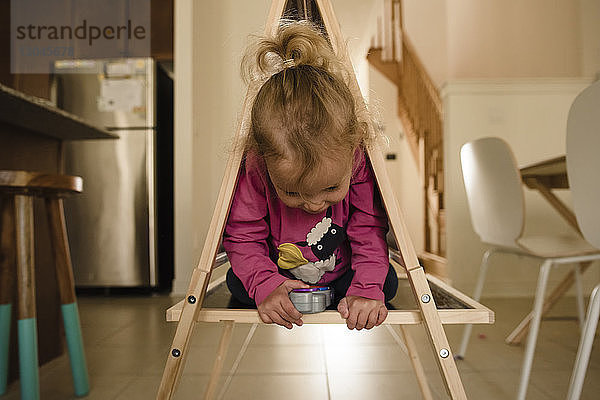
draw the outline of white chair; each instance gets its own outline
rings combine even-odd
[[[577,263],[576,275],[581,262],[600,259],[600,251],[581,238],[570,236],[553,235],[539,236],[523,236],[525,207],[523,189],[517,164],[508,144],[500,138],[489,137],[471,141],[461,147],[461,165],[472,223],[475,231],[483,242],[495,246],[484,253],[473,298],[480,299],[490,256],[499,252],[516,254],[540,259],[541,263],[531,322],[522,369],[518,400],[525,399],[542,313],[545,293],[550,270],[553,265]],[[458,359],[464,357],[472,326],[466,325],[458,355]],[[578,297],[582,299],[581,288],[578,284]],[[583,322],[583,311],[581,306],[580,318]]]
[[[567,127],[567,172],[573,199],[573,205],[578,224],[585,239],[600,249],[600,180],[598,176],[600,169],[600,82],[596,82],[579,94],[573,103],[569,112]],[[591,296],[586,319],[582,332],[575,364],[571,378],[567,400],[574,400],[579,399],[581,393],[600,312],[600,284],[594,290]]]

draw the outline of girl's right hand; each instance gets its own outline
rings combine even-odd
[[[290,330],[294,324],[300,327],[303,323],[301,319],[302,315],[294,306],[289,298],[288,294],[294,289],[308,288],[309,286],[302,281],[289,279],[285,281],[266,297],[264,301],[258,305],[258,312],[261,319],[264,323],[269,324],[274,323],[285,327]]]

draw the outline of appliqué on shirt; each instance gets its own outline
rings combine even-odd
[[[324,218],[316,224],[306,236],[306,241],[294,243],[283,243],[278,246],[279,253],[278,262],[278,266],[283,269],[288,269],[298,279],[311,284],[316,284],[326,272],[334,270],[336,265],[342,262],[336,256],[335,251],[346,238],[346,233],[342,227],[333,223],[331,206],[329,207]],[[319,260],[315,262],[309,262],[302,254],[297,245],[303,247],[309,246],[314,254]]]

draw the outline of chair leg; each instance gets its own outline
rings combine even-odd
[[[496,252],[496,249],[488,249],[484,254],[480,268],[478,279],[474,292],[473,298],[475,301],[479,301],[483,288],[489,264],[489,259],[492,254]],[[472,329],[472,324],[466,324],[464,329],[460,347],[458,352],[455,356],[456,359],[463,359],[465,355],[468,344]]]
[[[37,333],[37,327],[35,305],[34,245],[33,234],[33,198],[29,196],[15,195],[15,202],[17,257],[17,283],[19,300],[18,305],[18,332],[20,376],[21,398],[25,400],[39,400],[40,396],[39,385]]]
[[[567,275],[553,290],[547,297],[544,303],[542,315],[546,314],[567,291],[573,285],[575,278],[575,271],[570,271]],[[527,335],[532,318],[533,312],[530,312],[507,337],[505,340],[506,343],[512,345],[519,345]],[[581,273],[585,272],[592,263],[588,261],[581,263]]]
[[[552,260],[545,260],[540,268],[540,269],[534,303],[532,320],[527,342],[524,360],[522,368],[520,384],[517,399],[520,400],[525,400],[536,344],[538,334],[543,311],[544,297],[550,270],[552,264]]]
[[[14,206],[12,197],[0,197],[0,396],[6,392],[7,384],[11,319],[13,295],[14,257],[15,244],[14,233]]]
[[[578,318],[580,330],[583,330],[584,323],[585,317],[585,308],[583,296],[582,281],[581,277],[582,273],[581,264],[577,264],[574,269],[575,283],[577,295],[577,304]]]
[[[89,393],[89,380],[81,331],[80,322],[76,299],[73,274],[65,222],[62,199],[58,198],[46,198],[46,207],[51,239],[55,262],[56,275],[60,293],[62,314],[68,351],[73,379],[74,391],[76,396],[83,396]]]
[[[570,382],[567,400],[578,400],[580,397],[592,347],[600,313],[600,284],[593,291],[589,303],[586,320],[582,332],[576,359]]]

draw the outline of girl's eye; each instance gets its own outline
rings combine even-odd
[[[326,191],[331,192],[335,191],[339,189],[339,186],[337,185],[333,186],[331,186],[327,188],[326,187]]]
[[[336,229],[331,229],[331,233],[334,234],[336,234],[337,230],[336,232]]]
[[[323,246],[322,245],[318,245],[317,248],[318,250],[322,250],[323,248]]]

